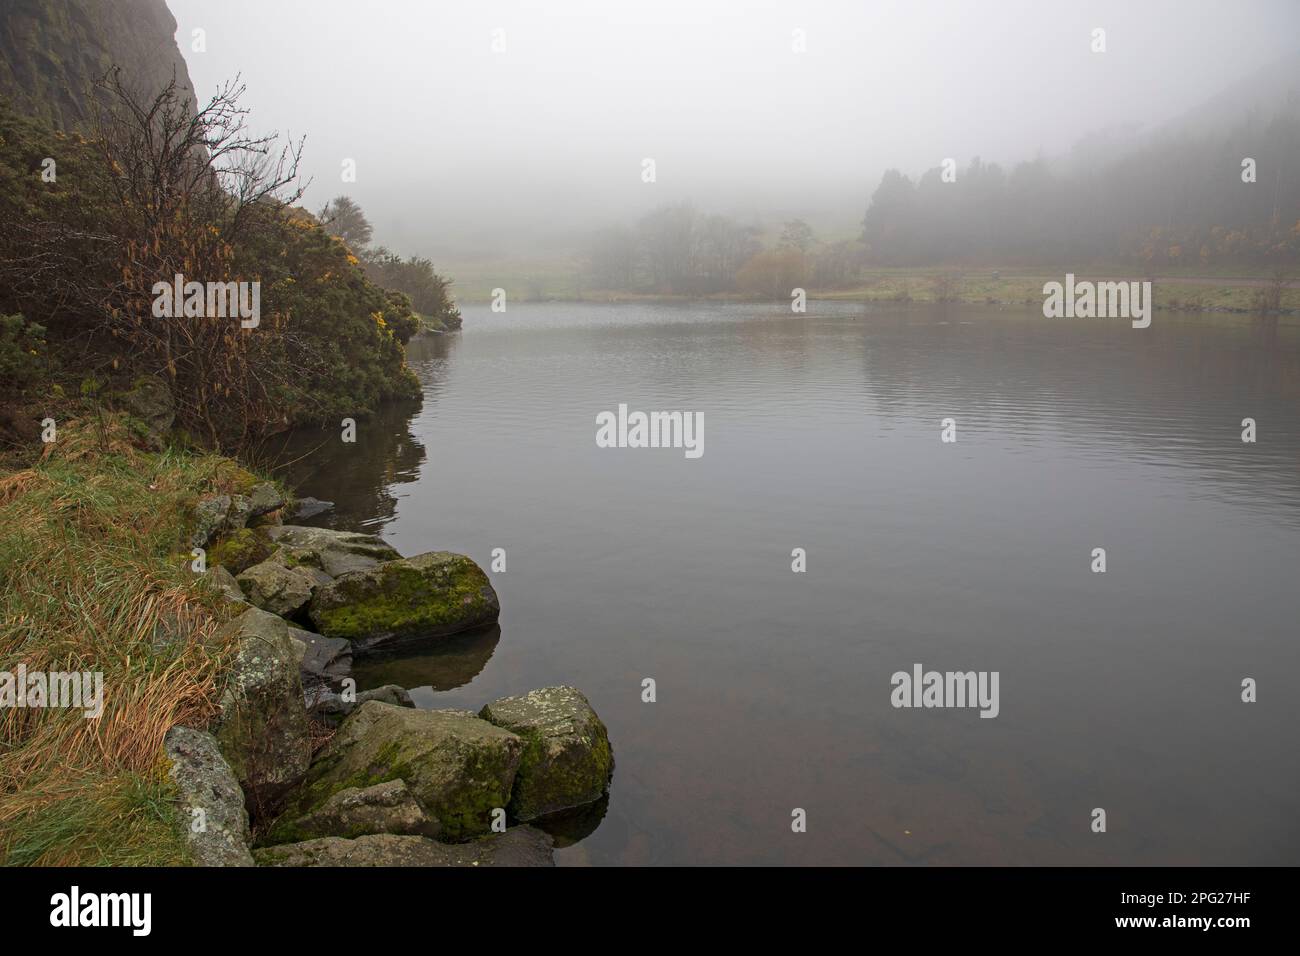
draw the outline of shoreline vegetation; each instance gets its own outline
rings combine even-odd
[[[955,303],[1013,309],[1042,308],[1044,283],[1061,280],[1068,270],[1054,273],[1040,268],[1030,270],[970,268],[956,269],[901,267],[865,270],[857,281],[844,287],[807,287],[807,300],[902,304]],[[1265,274],[1224,276],[1172,273],[1145,275],[1105,268],[1077,272],[1078,277],[1102,281],[1152,281],[1155,309],[1189,313],[1265,314],[1300,315],[1300,279]],[[503,280],[500,287],[525,290],[516,299],[524,303],[686,303],[690,302],[789,303],[790,297],[728,291],[691,294],[585,288],[577,275],[560,272],[544,273],[523,271],[524,278],[514,282]],[[473,279],[477,270],[471,265],[468,280],[458,271],[458,300],[479,305],[491,302],[491,288]]]
[[[288,524],[301,507],[282,486],[226,456],[177,444],[166,406],[148,417],[96,407],[63,425],[59,437],[36,452],[7,452],[0,464],[0,659],[33,673],[103,672],[104,709],[95,720],[76,708],[5,708],[0,723],[0,860],[7,865],[549,865],[554,840],[535,824],[571,815],[603,800],[613,772],[613,755],[604,725],[577,689],[554,686],[487,703],[480,713],[415,709],[408,692],[395,684],[360,692],[351,678],[351,660],[493,625],[500,606],[485,573],[467,557],[438,551],[405,559],[378,537]]]

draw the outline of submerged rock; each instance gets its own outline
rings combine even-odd
[[[282,548],[285,565],[298,564],[319,568],[332,578],[348,573],[372,568],[383,562],[400,558],[400,554],[378,536],[293,525],[267,527],[264,531],[270,540]]]
[[[402,780],[398,779],[363,788],[347,788],[331,795],[319,807],[296,819],[279,821],[272,829],[268,842],[296,842],[325,837],[340,837],[351,838],[368,834],[431,834],[434,830],[420,805]]]
[[[304,817],[343,789],[368,787],[397,778],[402,780],[430,819],[430,833],[446,841],[464,840],[490,832],[493,810],[507,806],[524,743],[518,736],[464,711],[407,709],[371,700],[361,705],[345,719],[327,746],[317,756],[300,791],[290,803],[290,811]]]
[[[422,837],[384,834],[347,839],[332,837],[259,849],[253,854],[259,866],[318,867],[427,866],[432,867],[517,866],[554,866],[552,840],[547,834],[532,827],[521,826],[467,843],[451,845]]]
[[[310,752],[307,719],[299,670],[285,620],[252,606],[228,625],[234,629],[235,654],[218,704],[219,713],[215,723],[215,737],[246,795],[256,806],[272,803],[301,781],[307,770]]]
[[[581,692],[567,685],[533,690],[521,696],[501,698],[487,705],[479,712],[482,718],[524,738],[525,748],[514,783],[509,810],[513,818],[524,821],[599,800],[607,788],[613,768],[613,757],[606,728]]]
[[[235,775],[223,757],[216,739],[209,733],[175,725],[164,736],[164,751],[171,764],[169,774],[177,787],[183,827],[192,862],[200,866],[252,866],[254,861],[249,849],[251,839],[249,820],[243,794]],[[203,828],[194,828],[195,811],[202,811]]]
[[[356,652],[374,650],[418,639],[429,639],[449,635],[496,622],[500,608],[496,594],[482,569],[466,556],[447,552],[430,552],[410,558],[387,561],[372,568],[343,575],[315,592],[309,607],[309,615],[321,633],[350,640]]]
[[[305,497],[296,500],[291,517],[297,520],[306,519],[330,510],[334,507],[334,502],[322,500],[311,497]]]

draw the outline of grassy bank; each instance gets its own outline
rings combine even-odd
[[[0,709],[0,862],[12,865],[171,865],[187,863],[182,827],[189,823],[177,806],[162,749],[162,737],[173,724],[203,726],[215,710],[225,649],[217,632],[228,605],[191,570],[187,538],[194,504],[203,492],[233,492],[250,485],[254,477],[228,458],[173,450],[151,454],[132,445],[125,424],[113,417],[94,417],[60,426],[56,441],[27,456],[0,462],[0,669],[13,672],[20,661],[31,671],[102,671],[104,708],[99,719],[87,719],[80,709],[28,708]]]
[[[1062,281],[1067,270],[969,269],[919,268],[883,268],[864,271],[853,284],[842,288],[807,287],[810,299],[897,303],[949,301],[1004,307],[1042,306],[1044,282]],[[584,284],[581,261],[574,257],[555,256],[533,260],[511,259],[494,262],[475,260],[455,263],[457,299],[467,303],[487,303],[494,288],[506,288],[510,302],[575,301],[604,303],[706,300],[717,301],[754,301],[754,297],[732,292],[701,296],[594,289]],[[1153,287],[1156,308],[1168,311],[1203,312],[1258,312],[1259,298],[1271,282],[1270,275],[1226,274],[1221,270],[1184,270],[1154,276]],[[1118,267],[1093,270],[1074,270],[1079,279],[1136,279],[1144,277]],[[1281,310],[1300,312],[1300,281],[1293,281],[1279,292]]]
[[[1046,282],[1063,281],[1064,272],[1008,273],[899,269],[867,273],[855,287],[843,290],[809,291],[812,298],[875,302],[925,302],[948,301],[1001,306],[1041,306],[1044,298],[1043,287]],[[1269,278],[1264,276],[1250,277],[1167,275],[1152,278],[1155,307],[1160,310],[1196,312],[1250,312],[1259,310],[1259,296],[1268,292]],[[1300,284],[1280,290],[1280,308],[1291,311],[1300,310]],[[1144,278],[1130,273],[1102,271],[1078,273],[1076,278],[1100,281]]]

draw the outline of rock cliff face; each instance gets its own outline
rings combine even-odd
[[[163,0],[0,0],[0,99],[7,99],[18,112],[38,118],[61,130],[87,129],[93,119],[94,83],[114,66],[121,67],[126,86],[150,99],[175,77],[194,101],[193,86],[175,37],[177,23]]]

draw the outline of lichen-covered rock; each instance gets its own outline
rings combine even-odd
[[[207,555],[208,565],[222,565],[236,575],[270,557],[272,550],[265,533],[262,529],[242,528],[234,531],[209,548]]]
[[[250,500],[246,495],[234,494],[231,498],[231,506],[226,517],[226,524],[228,528],[234,530],[244,528],[251,516],[251,505]]]
[[[209,733],[175,725],[164,736],[164,751],[170,762],[169,775],[177,787],[182,823],[192,862],[200,866],[252,866],[253,860],[249,847],[251,840],[249,821],[243,794],[235,775],[223,757],[217,742]]]
[[[525,748],[515,780],[509,810],[513,818],[524,821],[598,800],[606,790],[613,768],[613,758],[606,728],[581,692],[572,687],[559,686],[533,690],[521,696],[503,698],[486,705],[479,714],[483,719],[509,730],[525,740]]]
[[[192,547],[206,548],[215,537],[226,528],[226,520],[231,504],[231,496],[223,494],[213,494],[201,498],[195,507],[195,528],[191,538]]]
[[[430,820],[432,833],[442,840],[459,841],[490,832],[493,809],[506,808],[524,744],[519,737],[466,711],[409,709],[371,700],[359,706],[344,722],[313,763],[303,786],[289,804],[289,812],[304,817],[342,789],[367,787],[395,779],[403,780]]]
[[[269,540],[281,547],[286,564],[303,564],[319,568],[332,578],[351,572],[372,568],[383,562],[400,558],[400,554],[378,536],[293,525],[266,527],[265,532]]]
[[[402,780],[398,779],[363,788],[348,788],[331,795],[319,807],[296,819],[281,818],[272,829],[267,843],[299,842],[324,837],[339,837],[352,838],[368,834],[431,834],[434,830],[420,805]]]
[[[355,652],[361,653],[412,641],[438,638],[496,622],[500,609],[498,599],[485,573],[467,556],[446,552],[431,552],[408,558],[388,561],[373,568],[344,575],[316,591],[309,606],[309,615],[321,633],[351,641]]]
[[[284,497],[272,482],[261,482],[253,487],[248,495],[249,517],[259,517],[282,508],[286,503]]]
[[[247,797],[262,805],[273,803],[304,778],[309,763],[310,745],[299,670],[284,619],[252,606],[231,622],[235,652],[220,699],[214,732],[224,754]]]
[[[266,560],[247,568],[237,575],[238,584],[250,603],[262,609],[284,617],[292,616],[305,607],[312,595],[313,583],[309,577],[297,569],[291,569],[273,560]]]
[[[355,867],[400,866],[455,867],[554,866],[553,843],[547,834],[533,827],[521,826],[467,843],[451,845],[422,837],[383,834],[347,839],[332,837],[259,849],[253,854],[258,865],[284,867]]]

